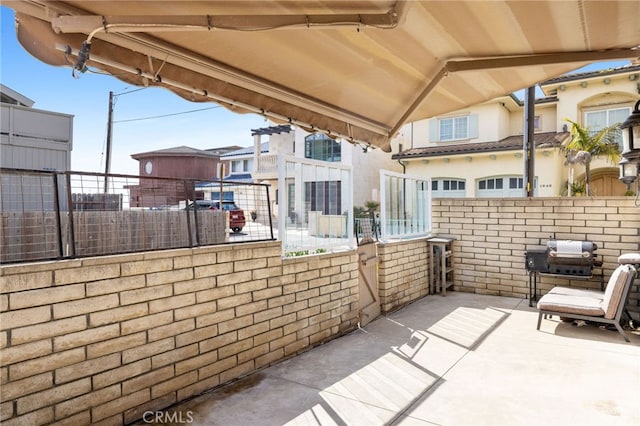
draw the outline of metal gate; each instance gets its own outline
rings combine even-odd
[[[357,250],[358,255],[359,273],[359,322],[362,327],[380,315],[380,307],[378,287],[378,268],[377,245],[374,243],[370,243],[359,246]]]

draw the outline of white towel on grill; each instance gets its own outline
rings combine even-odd
[[[590,253],[582,251],[582,241],[562,240],[556,241],[556,251],[555,255],[561,257],[585,257],[590,256]]]

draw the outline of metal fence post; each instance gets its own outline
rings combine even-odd
[[[266,193],[267,208],[269,220],[269,226],[271,238],[272,240],[274,239],[273,226],[272,222],[273,222],[269,192],[269,186],[265,185],[263,187]]]
[[[188,185],[188,181],[186,179],[183,183],[186,197],[185,198],[185,210],[187,217],[187,228],[188,234],[189,248],[194,246],[193,242],[192,233],[190,213],[189,205],[190,193],[190,189]],[[194,218],[196,241],[196,243],[199,247],[199,236],[198,225],[195,199],[194,201]]]
[[[66,186],[68,207],[69,223],[70,252],[69,257],[76,257],[76,250],[75,233],[74,228],[75,228],[73,212],[73,202],[71,190],[71,176],[70,172],[65,172],[66,180]]]
[[[52,174],[54,196],[53,196],[55,216],[56,217],[57,239],[58,253],[58,257],[61,258],[64,256],[62,238],[62,229],[60,213],[59,193],[58,182],[58,176],[57,172]]]
[[[141,176],[108,174],[111,194],[103,194],[102,178],[106,175],[99,173],[66,171],[62,172],[1,168],[2,178],[0,187],[3,197],[0,209],[7,218],[2,233],[4,247],[0,263],[77,258],[164,249],[185,248],[228,243],[237,244],[275,239],[269,185],[244,182],[224,182],[223,207],[217,212],[193,208],[196,197],[214,201],[207,193],[213,186],[200,188],[199,180],[182,178],[156,177],[150,182],[144,182]],[[245,217],[246,208],[265,220],[248,223]],[[228,232],[226,215],[230,215],[229,224],[233,233]],[[11,178],[3,179],[6,172]],[[40,225],[44,216],[44,226]],[[231,197],[238,199],[238,204]]]

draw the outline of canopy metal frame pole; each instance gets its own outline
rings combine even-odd
[[[534,134],[535,126],[534,122],[535,118],[535,87],[533,86],[526,89],[525,96],[523,144],[524,172],[523,187],[525,197],[534,197],[535,163],[535,147]]]

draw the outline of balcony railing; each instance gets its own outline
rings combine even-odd
[[[261,177],[277,177],[277,168],[278,156],[275,154],[267,154],[258,156],[256,161],[257,165],[256,174]]]

